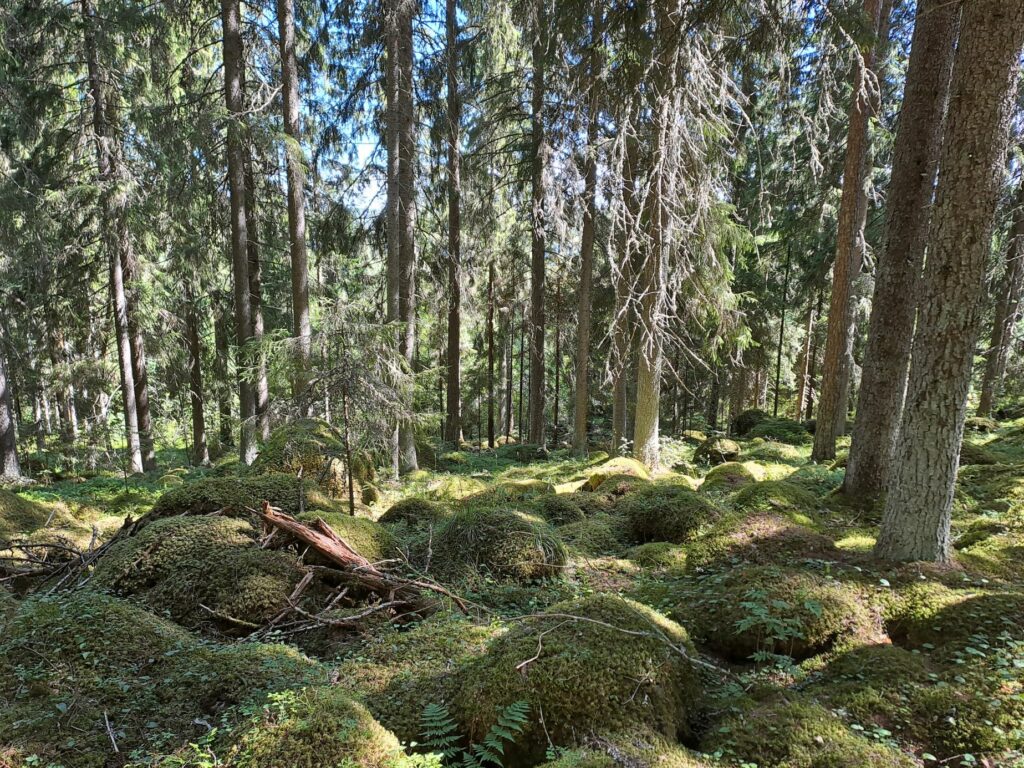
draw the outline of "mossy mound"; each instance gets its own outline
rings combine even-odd
[[[590,734],[644,726],[672,740],[690,736],[704,698],[703,685],[693,663],[684,655],[692,652],[684,629],[649,608],[617,596],[601,595],[560,604],[520,622],[493,642],[485,655],[467,666],[455,711],[469,739],[478,741],[494,723],[497,710],[519,700],[530,704],[530,720],[516,746],[529,755],[543,756],[551,740],[555,746],[577,745]]]
[[[498,458],[508,459],[520,462],[527,462],[536,460],[543,457],[543,449],[537,444],[526,443],[524,444],[510,443],[501,446],[496,449],[495,453]]]
[[[762,438],[792,445],[805,445],[813,441],[812,435],[802,423],[788,419],[767,419],[754,426],[747,435],[751,438]]]
[[[260,509],[262,500],[268,500],[271,505],[293,516],[303,510],[344,511],[344,506],[326,496],[312,482],[299,480],[293,476],[279,473],[236,478],[209,477],[190,482],[166,492],[155,502],[150,516],[155,518],[182,515],[207,515],[215,513],[236,514]]]
[[[416,527],[425,527],[438,524],[451,513],[445,506],[438,502],[418,496],[410,496],[400,500],[391,506],[378,520],[382,525],[404,523]]]
[[[1015,580],[1019,581],[1024,571],[1024,533],[1019,526],[1007,527],[995,522],[990,521],[972,526],[967,533],[967,538],[956,542],[957,558],[969,571],[1011,581]]]
[[[819,464],[809,464],[798,468],[785,479],[789,482],[807,489],[816,496],[820,498],[837,489],[842,485],[845,472],[841,469],[831,469],[827,466]]]
[[[768,413],[760,409],[749,409],[742,412],[733,420],[732,425],[733,432],[739,436],[746,436],[755,426],[771,418]]]
[[[703,750],[722,754],[748,765],[785,768],[911,768],[918,764],[913,758],[892,747],[874,742],[850,729],[833,713],[819,706],[796,700],[780,700],[749,706],[739,713],[725,719],[717,730],[713,728],[701,746]]]
[[[757,440],[751,441],[744,449],[741,457],[746,460],[795,465],[806,463],[807,458],[807,449],[773,440]]]
[[[886,628],[894,642],[909,648],[937,648],[952,651],[970,644],[972,639],[984,637],[992,639],[1005,636],[1024,641],[1024,594],[1017,592],[1000,592],[976,589],[952,589],[936,582],[921,582],[902,590],[890,603],[886,610]]]
[[[16,539],[29,539],[33,541],[52,541],[62,537],[74,542],[87,543],[91,536],[94,519],[89,510],[83,510],[77,514],[63,503],[43,503],[32,500],[12,491],[0,488],[0,546],[5,540]]]
[[[613,477],[622,476],[639,478],[643,480],[650,480],[649,470],[640,462],[632,458],[619,456],[612,459],[598,466],[589,476],[581,489],[587,491],[594,491],[601,487],[606,481]]]
[[[632,538],[639,543],[658,541],[682,543],[692,539],[703,527],[713,522],[721,516],[720,510],[712,503],[687,487],[670,483],[657,483],[636,490],[621,499],[616,506],[617,511],[627,519]]]
[[[314,419],[302,419],[280,426],[273,431],[250,468],[255,474],[283,473],[295,476],[301,471],[302,477],[316,483],[332,496],[339,497],[343,495],[347,487],[346,473],[343,461],[344,447],[341,434],[326,422]],[[353,462],[353,475],[360,481],[372,480],[372,466],[367,462]]]
[[[579,521],[585,519],[586,513],[577,498],[577,494],[550,494],[539,497],[532,505],[537,514],[545,520],[555,525],[560,525]]]
[[[246,519],[211,516],[179,516],[156,520],[131,537],[116,541],[98,561],[91,583],[93,587],[140,600],[156,613],[166,615],[188,627],[213,626],[228,632],[248,632],[270,619],[286,606],[288,597],[303,574],[294,554],[260,548],[257,532]]]
[[[965,419],[965,430],[970,432],[987,433],[996,431],[999,427],[998,422],[992,418],[977,416],[972,416]]]
[[[555,494],[555,488],[553,484],[539,479],[508,480],[498,484],[495,490],[511,499],[517,500],[530,499],[542,496]]]
[[[623,766],[630,768],[711,768],[719,763],[707,760],[658,734],[646,729],[640,729],[634,731],[587,737],[585,747],[563,751],[556,759],[543,763],[541,768],[619,768]]]
[[[714,467],[708,472],[700,488],[703,493],[716,495],[723,495],[754,483],[764,478],[764,470],[755,462],[725,462]]]
[[[871,618],[862,605],[856,588],[810,571],[770,566],[749,565],[710,575],[683,589],[679,603],[673,614],[691,629],[694,639],[722,657],[735,661],[746,661],[760,653],[786,655],[798,659],[805,659],[828,650],[848,636],[871,632]]]
[[[297,516],[297,519],[308,524],[318,519],[322,519],[344,540],[356,551],[371,562],[379,562],[395,556],[397,552],[395,539],[388,529],[371,519],[353,516],[346,513],[315,511],[305,512]]]
[[[354,701],[339,686],[325,686],[285,692],[274,696],[232,746],[226,764],[232,768],[270,768],[280,766],[292,768],[322,768],[326,766],[344,766],[348,768],[398,768],[415,764],[404,752],[395,736],[376,721],[364,706]]]
[[[595,557],[614,556],[621,554],[629,545],[631,539],[628,522],[621,514],[605,512],[601,512],[574,523],[565,524],[557,528],[558,534],[570,551],[576,554]]]
[[[708,439],[707,434],[699,430],[684,430],[680,435],[680,439],[687,443],[694,445],[699,445],[705,442]]]
[[[25,600],[0,639],[0,728],[5,744],[45,757],[41,764],[49,762],[82,768],[107,768],[112,749],[107,724],[116,733],[121,754],[164,752],[197,740],[233,706],[262,699],[267,690],[288,688],[325,681],[326,675],[320,667],[286,646],[249,643],[224,646],[201,643],[181,627],[121,600],[91,591]]]
[[[740,445],[732,440],[713,436],[697,447],[694,456],[694,462],[715,465],[736,460],[739,456],[741,451]]]
[[[651,482],[644,478],[627,474],[613,474],[603,478],[593,493],[599,494],[605,498],[614,500],[627,494],[636,489],[648,486]],[[587,493],[585,486],[578,493]]]
[[[958,488],[972,503],[984,504],[999,501],[1005,501],[1012,505],[1020,504],[1024,499],[1024,464],[994,464],[964,466],[958,474],[957,481]]]
[[[990,450],[983,446],[968,441],[964,441],[961,446],[959,461],[960,466],[975,465],[990,465],[997,464],[999,460]]]
[[[808,525],[808,518],[800,513],[758,512],[745,510],[726,516],[688,546],[688,566],[693,570],[720,570],[746,562],[759,564],[788,563],[795,558],[804,559],[811,557],[834,559],[837,553],[833,541]]]
[[[817,497],[805,488],[789,481],[764,481],[739,489],[729,500],[731,505],[736,509],[749,512],[778,512],[792,516],[803,516],[807,523],[810,523],[810,516],[820,506]]]
[[[565,547],[552,528],[539,518],[514,510],[492,507],[471,507],[456,512],[437,529],[434,541],[433,569],[443,578],[455,578],[476,573],[484,573],[498,578],[525,581],[560,576],[566,561]]]
[[[438,613],[408,630],[400,630],[388,625],[365,642],[356,658],[343,662],[338,669],[338,676],[346,690],[364,703],[375,717],[406,744],[422,738],[422,712],[429,703],[450,707],[459,687],[458,672],[469,660],[483,655],[489,640],[500,630],[494,625],[480,626],[456,614]]]
[[[668,542],[651,542],[631,548],[627,553],[628,558],[642,567],[653,568],[683,568],[686,563],[686,551],[684,547]]]

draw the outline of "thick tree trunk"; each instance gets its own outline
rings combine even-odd
[[[631,350],[633,337],[634,313],[630,299],[633,268],[631,253],[631,229],[639,218],[639,203],[635,177],[639,164],[637,142],[626,136],[626,145],[622,165],[621,191],[624,216],[618,232],[616,262],[613,266],[612,273],[615,301],[612,325],[612,342],[610,366],[612,383],[612,455],[622,453],[624,442],[627,438],[628,398],[627,388],[631,370]]]
[[[96,39],[96,20],[91,0],[82,0],[81,6],[84,23],[85,45],[91,95],[93,103],[93,129],[96,143],[98,176],[103,188],[101,199],[105,219],[108,224],[106,242],[108,254],[111,297],[120,371],[129,469],[133,474],[144,471],[141,451],[136,396],[123,269],[122,251],[128,235],[123,196],[118,194],[114,187],[117,182],[113,165],[111,147],[112,141],[108,128],[104,82],[99,63]]]
[[[446,417],[444,438],[457,444],[462,438],[461,411],[461,182],[460,172],[461,156],[460,146],[461,104],[458,88],[458,57],[457,53],[458,25],[456,0],[446,0],[446,42],[448,145],[448,299],[447,336],[448,352]]]
[[[308,391],[311,350],[311,326],[308,281],[308,265],[305,229],[304,181],[305,177],[299,119],[298,73],[295,46],[294,0],[277,0],[279,44],[282,67],[284,126],[287,138],[286,153],[287,194],[291,273],[293,332],[296,340],[295,369],[292,388],[301,416],[309,416],[311,401]]]
[[[990,416],[1004,376],[1014,328],[1020,316],[1021,294],[1024,283],[1024,181],[1022,181],[1015,200],[1011,226],[1005,246],[1005,261],[1004,272],[1000,281],[994,309],[993,325],[988,349],[985,354],[986,362],[980,392],[978,411],[979,416]]]
[[[877,497],[884,489],[903,406],[920,277],[928,232],[928,225],[961,7],[941,0],[922,0],[918,6],[901,115],[894,146],[893,166],[888,194],[885,245],[878,264],[856,416],[843,490],[851,496],[866,499]]]
[[[414,107],[414,83],[413,18],[417,8],[413,0],[401,0],[399,7],[397,51],[398,57],[396,92],[398,104],[398,222],[399,244],[398,258],[399,268],[399,319],[402,326],[398,350],[406,362],[407,373],[411,374],[415,371],[414,360],[416,342],[415,245],[415,219],[416,129]],[[399,422],[399,472],[406,473],[418,469],[413,419],[406,417]],[[406,406],[411,413],[413,408],[414,386],[410,381],[404,394]]]
[[[399,19],[403,0],[385,0],[385,60],[384,64],[385,108],[386,182],[386,318],[389,323],[397,323],[399,319],[399,293],[400,277],[399,254],[400,241],[399,224],[399,106],[398,87],[400,79],[399,68]],[[388,436],[392,475],[397,479],[399,472],[399,428],[396,420]]]
[[[241,461],[247,465],[252,463],[257,453],[256,430],[256,391],[248,377],[253,357],[250,345],[253,334],[250,285],[248,270],[248,226],[246,203],[244,128],[243,57],[239,0],[221,0],[223,39],[225,101],[229,116],[227,152],[230,207],[232,266],[236,335],[240,412],[239,416],[240,428],[239,453]]]
[[[951,557],[951,511],[975,346],[982,316],[982,298],[995,211],[1024,36],[1024,0],[976,0],[964,5],[961,35],[954,64],[945,137],[940,154],[940,169],[912,354],[906,402],[886,496],[881,532],[875,550],[878,556],[893,560],[948,561]]]
[[[546,223],[545,182],[546,147],[544,103],[549,30],[545,0],[534,0],[534,21],[532,59],[531,124],[532,207],[531,212],[531,310],[529,442],[539,444],[545,443],[544,417],[545,409],[545,281]]]
[[[488,283],[487,298],[488,302],[486,334],[487,350],[487,421],[488,447],[492,449],[495,447],[495,334],[494,323],[495,301],[495,265],[493,259],[488,266]]]
[[[205,418],[202,367],[202,351],[200,338],[199,317],[191,284],[186,281],[185,334],[189,360],[189,383],[192,431],[192,461],[195,466],[206,466],[210,464]]]
[[[525,396],[525,349],[527,341],[527,327],[526,323],[525,306],[521,312],[520,327],[519,364],[518,399],[518,411],[517,416],[519,428],[518,440],[521,444],[525,438],[524,408]]]
[[[869,146],[870,89],[874,87],[873,68],[877,41],[872,40],[866,44],[855,60],[853,75],[842,192],[838,217],[836,249],[823,370],[822,387],[812,457],[816,461],[834,459],[836,438],[846,420],[849,351],[851,347],[852,291],[854,279],[859,271],[864,246],[862,220],[866,205],[864,182]],[[880,24],[882,0],[864,0],[864,11],[870,30],[877,35]]]
[[[596,67],[592,63],[590,87],[592,91],[589,107],[586,152],[584,164],[583,219],[580,256],[580,282],[577,313],[578,320],[575,379],[573,449],[575,456],[586,457],[588,449],[589,372],[592,301],[593,259],[597,205],[597,164],[598,110],[597,85],[594,79]],[[596,31],[592,46],[597,46]],[[596,52],[591,51],[591,56],[596,58]]]
[[[17,423],[13,406],[12,389],[10,379],[7,370],[2,341],[0,339],[0,481],[9,481],[22,478],[17,449]]]

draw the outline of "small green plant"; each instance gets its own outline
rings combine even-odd
[[[462,737],[447,708],[441,704],[431,703],[425,707],[421,716],[421,733],[424,747],[441,755],[444,763],[450,765],[459,764],[464,768],[503,768],[503,759],[506,745],[514,743],[527,721],[529,702],[517,701],[504,708],[481,742],[469,745],[465,750],[459,747]]]

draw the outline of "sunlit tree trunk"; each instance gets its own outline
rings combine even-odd
[[[456,0],[446,0],[446,45],[448,145],[447,161],[448,225],[448,290],[447,345],[448,350],[446,418],[444,436],[447,441],[458,443],[462,438],[461,411],[461,181],[460,173],[461,155],[460,145],[461,105],[458,83],[458,25]]]
[[[17,448],[17,424],[13,403],[11,382],[7,370],[7,364],[5,359],[3,339],[0,337],[0,480],[5,481],[20,479],[21,472]]]
[[[192,431],[192,461],[195,466],[206,466],[210,464],[205,418],[202,367],[202,348],[200,338],[199,318],[194,292],[190,281],[185,281],[185,337],[189,361],[189,383]]]
[[[545,181],[546,147],[544,110],[549,33],[546,0],[533,0],[534,21],[532,58],[531,117],[531,148],[530,153],[532,197],[531,222],[531,294],[530,375],[529,442],[539,444],[545,443],[544,417],[545,413],[545,274],[546,224]]]
[[[890,560],[948,561],[952,555],[950,531],[952,505],[976,340],[980,328],[986,269],[1022,46],[1024,42],[1024,0],[975,0],[964,5],[961,35],[954,64],[946,129],[939,160],[940,170],[931,226],[905,405],[875,554]]]

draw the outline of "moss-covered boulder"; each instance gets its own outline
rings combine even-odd
[[[557,528],[558,535],[572,554],[594,557],[615,556],[622,554],[632,541],[628,521],[620,514],[609,512],[599,512],[580,521],[562,525]]]
[[[806,516],[800,513],[774,512],[762,512],[747,509],[728,514],[687,546],[687,561],[689,569],[697,571],[719,570],[735,567],[744,563],[769,564],[787,564],[796,559],[816,558],[835,559],[837,552],[832,539],[814,530]]]
[[[733,419],[732,424],[732,431],[739,436],[746,436],[754,427],[770,418],[768,413],[760,409],[747,409],[742,412]]]
[[[777,512],[793,516],[800,516],[809,523],[812,515],[819,506],[818,498],[811,492],[800,485],[786,481],[763,481],[740,489],[728,500],[735,509],[747,512]]]
[[[777,699],[769,702],[749,705],[720,723],[718,729],[711,729],[701,745],[703,750],[725,755],[743,764],[784,768],[912,768],[919,763],[896,748],[875,742],[853,730],[836,715],[823,707],[798,700]]]
[[[517,744],[528,756],[542,757],[551,741],[558,746],[578,745],[590,734],[644,726],[672,740],[690,736],[705,700],[701,678],[689,657],[692,652],[684,629],[652,610],[623,598],[604,595],[558,604],[545,612],[520,621],[491,644],[486,655],[467,665],[455,711],[469,739],[478,741],[494,723],[498,710],[513,702],[524,701],[530,704],[530,720]]]
[[[511,499],[517,500],[530,499],[547,495],[553,495],[556,491],[553,484],[539,479],[507,480],[498,484],[495,490]]]
[[[533,504],[533,508],[540,517],[555,525],[577,522],[584,519],[586,515],[583,507],[578,500],[579,494],[548,494],[539,497]]]
[[[275,428],[250,468],[252,472],[258,474],[277,472],[295,476],[301,471],[302,477],[318,484],[332,496],[341,497],[347,489],[347,476],[343,460],[345,454],[342,436],[339,431],[323,421],[314,419],[302,419]],[[373,470],[371,463],[353,461],[353,475],[360,481],[372,480]]]
[[[997,464],[999,460],[992,452],[984,446],[968,441],[964,441],[961,446],[959,461],[960,466],[975,465],[990,465]]]
[[[607,480],[613,477],[633,477],[645,480],[650,479],[649,471],[642,463],[633,458],[618,456],[594,468],[581,489],[585,491],[594,491],[601,487]]]
[[[88,509],[76,510],[60,502],[38,502],[10,490],[0,488],[0,545],[7,540],[18,538],[39,542],[46,541],[55,541],[62,538],[82,545],[87,544],[92,535],[92,527],[97,521],[94,512]]]
[[[677,743],[647,729],[637,730],[590,736],[585,740],[586,746],[569,750],[563,750],[556,759],[544,763],[541,768],[620,768],[625,765],[631,768],[712,768],[720,763],[692,752]]]
[[[226,761],[229,768],[324,768],[328,766],[344,766],[348,768],[403,768],[414,764],[402,749],[396,736],[375,720],[365,707],[352,699],[339,686],[321,686],[277,694],[250,723],[248,728],[234,740]]]
[[[957,558],[970,572],[1010,581],[1019,581],[1024,569],[1024,530],[1018,525],[1006,526],[994,521],[982,521],[968,528],[963,538],[956,541]]]
[[[395,538],[387,528],[370,519],[339,512],[327,512],[312,510],[296,516],[299,521],[309,524],[321,518],[344,540],[356,551],[371,562],[378,562],[394,557],[397,551]]]
[[[784,655],[804,659],[830,649],[838,642],[855,635],[873,633],[872,618],[862,603],[858,587],[842,583],[812,571],[778,567],[748,565],[709,575],[681,589],[678,606],[672,613],[689,628],[694,639],[718,655],[734,661],[746,661],[760,653]]]
[[[91,586],[142,601],[152,610],[188,627],[213,626],[228,632],[250,632],[286,607],[288,597],[304,573],[294,554],[260,548],[258,533],[247,519],[213,516],[178,516],[156,520],[139,531],[136,535],[118,540],[97,562]]]
[[[409,496],[394,503],[377,521],[385,525],[403,523],[417,527],[426,527],[438,524],[450,514],[450,510],[444,505],[438,502],[418,496]]]
[[[0,732],[3,743],[43,758],[41,762],[86,768],[105,768],[113,763],[109,730],[115,731],[121,755],[169,752],[208,733],[207,723],[216,724],[222,716],[231,718],[233,706],[264,699],[265,692],[327,681],[323,669],[286,646],[251,643],[222,646],[201,642],[181,627],[122,600],[92,591],[25,600],[0,637]]]
[[[739,456],[741,451],[740,445],[734,441],[720,437],[712,437],[696,448],[693,461],[704,464],[715,465],[736,460]]]
[[[565,547],[553,529],[540,518],[512,509],[485,506],[477,507],[473,506],[458,511],[444,522],[436,531],[434,539],[432,569],[443,578],[454,578],[479,573],[499,578],[526,581],[560,576],[566,561]]]
[[[972,416],[965,419],[965,430],[969,432],[975,432],[984,434],[996,431],[999,427],[998,422],[992,418],[979,416]]]
[[[1024,594],[972,588],[954,589],[937,582],[930,581],[913,584],[899,592],[886,608],[886,629],[895,642],[910,648],[936,648],[954,651],[970,644],[973,638],[987,638],[992,640],[1003,635],[1024,641]]]
[[[656,483],[636,490],[621,499],[616,506],[617,511],[627,520],[634,541],[641,543],[656,541],[680,543],[690,540],[705,526],[710,524],[720,517],[721,512],[715,505],[697,493],[682,485],[670,483]]]
[[[209,477],[186,483],[162,494],[153,506],[150,518],[156,518],[183,515],[236,514],[259,510],[263,500],[293,516],[304,510],[347,511],[344,505],[328,497],[315,485],[309,481],[301,481],[293,476],[280,473],[242,477]]]
[[[686,563],[686,550],[683,546],[667,542],[659,541],[646,543],[632,548],[626,553],[628,558],[642,567],[651,568],[683,568]]]
[[[757,464],[753,462],[725,462],[714,467],[708,472],[700,488],[703,493],[715,495],[724,495],[743,487],[757,482],[764,477],[763,469]]]
[[[749,438],[762,438],[792,445],[803,445],[812,442],[812,434],[802,423],[787,419],[766,419],[752,428],[748,434]]]

